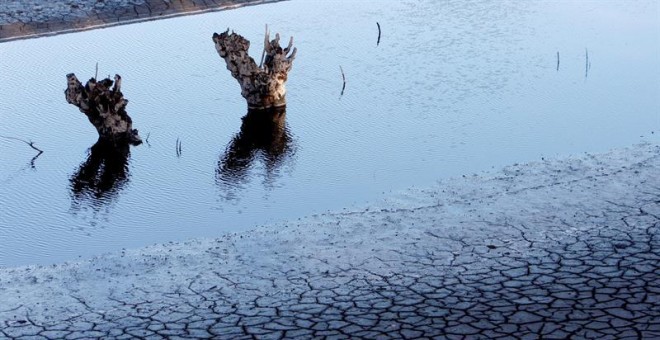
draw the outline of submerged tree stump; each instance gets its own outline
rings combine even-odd
[[[95,78],[91,78],[84,87],[74,74],[71,73],[67,75],[67,88],[65,91],[65,95],[67,102],[78,107],[80,111],[86,115],[91,123],[97,130],[100,140],[110,141],[116,144],[124,143],[137,145],[142,142],[138,134],[138,130],[132,128],[132,121],[125,110],[128,100],[124,99],[122,92],[120,91],[121,83],[121,77],[115,74],[114,83],[111,79],[107,78],[97,82]]]
[[[293,37],[290,38],[288,46],[283,49],[279,44],[280,37],[277,33],[275,39],[269,41],[269,32],[267,26],[261,64],[257,65],[253,58],[248,55],[250,42],[242,36],[228,30],[222,34],[213,33],[213,39],[217,52],[224,59],[231,74],[239,83],[241,87],[241,94],[247,101],[249,109],[255,110],[286,106],[286,94],[285,83],[297,51],[296,47],[291,50],[293,43]]]

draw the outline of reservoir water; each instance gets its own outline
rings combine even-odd
[[[55,263],[128,248],[243,231],[268,223],[357,206],[411,186],[427,186],[439,179],[489,171],[508,164],[606,150],[642,142],[659,142],[660,131],[660,6],[657,1],[447,1],[425,0],[369,1],[292,1],[0,44],[0,266]],[[264,129],[246,116],[247,108],[239,87],[214,49],[211,34],[230,29],[252,40],[251,55],[260,58],[265,23],[284,40],[293,35],[298,52],[287,85],[288,108],[275,129]],[[82,81],[94,76],[97,62],[99,76],[119,74],[133,124],[148,143],[132,148],[127,158],[93,149],[97,134],[84,115],[65,101],[66,73],[74,72]],[[15,138],[33,142],[43,153],[39,155],[29,145]],[[343,95],[342,68],[346,79]]]

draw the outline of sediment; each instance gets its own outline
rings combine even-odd
[[[104,255],[77,263],[0,269],[0,338],[18,339],[141,338],[157,339],[188,338],[246,339],[317,338],[363,338],[386,339],[431,338],[452,339],[535,338],[652,339],[660,337],[660,164],[660,146],[649,144],[604,153],[511,166],[489,176],[470,176],[445,180],[430,188],[412,189],[363,208],[316,215],[219,238],[165,244]]]
[[[112,1],[96,0],[56,0],[52,1],[32,0],[0,2],[0,43],[13,40],[39,37],[49,35],[65,33],[158,19],[191,14],[230,9],[245,6],[276,2],[283,0],[116,0]]]

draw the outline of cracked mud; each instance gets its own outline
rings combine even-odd
[[[36,37],[64,32],[71,32],[94,28],[111,26],[123,23],[142,21],[181,15],[234,8],[249,5],[262,4],[281,0],[115,0],[111,1],[99,0],[23,0],[0,2],[0,42],[18,39]]]
[[[439,183],[435,188],[412,190],[362,210],[323,214],[217,239],[174,243],[101,256],[85,262],[46,267],[0,268],[0,338],[148,338],[325,338],[496,338],[500,337],[629,339],[660,337],[660,146],[644,145],[600,155],[508,167],[493,177],[473,176]]]

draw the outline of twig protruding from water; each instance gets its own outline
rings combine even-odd
[[[176,153],[177,157],[181,157],[182,151],[182,144],[179,138],[177,137],[175,148]]]
[[[560,58],[559,51],[557,51],[557,66],[556,68],[558,72],[559,70],[560,62]]]
[[[585,48],[585,78],[589,77],[588,76],[588,73],[590,66],[588,50],[589,49]]]
[[[27,141],[20,138],[8,136],[4,136],[0,135],[0,139],[1,138],[12,140],[20,141],[28,145],[29,146],[33,149],[37,151],[37,154],[31,159],[30,164],[31,168],[35,168],[34,163],[37,158],[44,152],[40,149],[35,146],[33,141]]]
[[[264,47],[262,51],[261,60],[259,66],[259,68],[262,68],[264,60],[266,53],[267,47],[269,43],[269,33],[268,26],[266,23],[265,28],[265,32]]]
[[[343,84],[341,92],[340,97],[343,96],[346,85],[346,80],[345,75],[343,69],[340,64],[340,71],[342,76]]]
[[[379,23],[377,22],[378,31],[377,46],[379,45],[381,38],[381,28]]]

